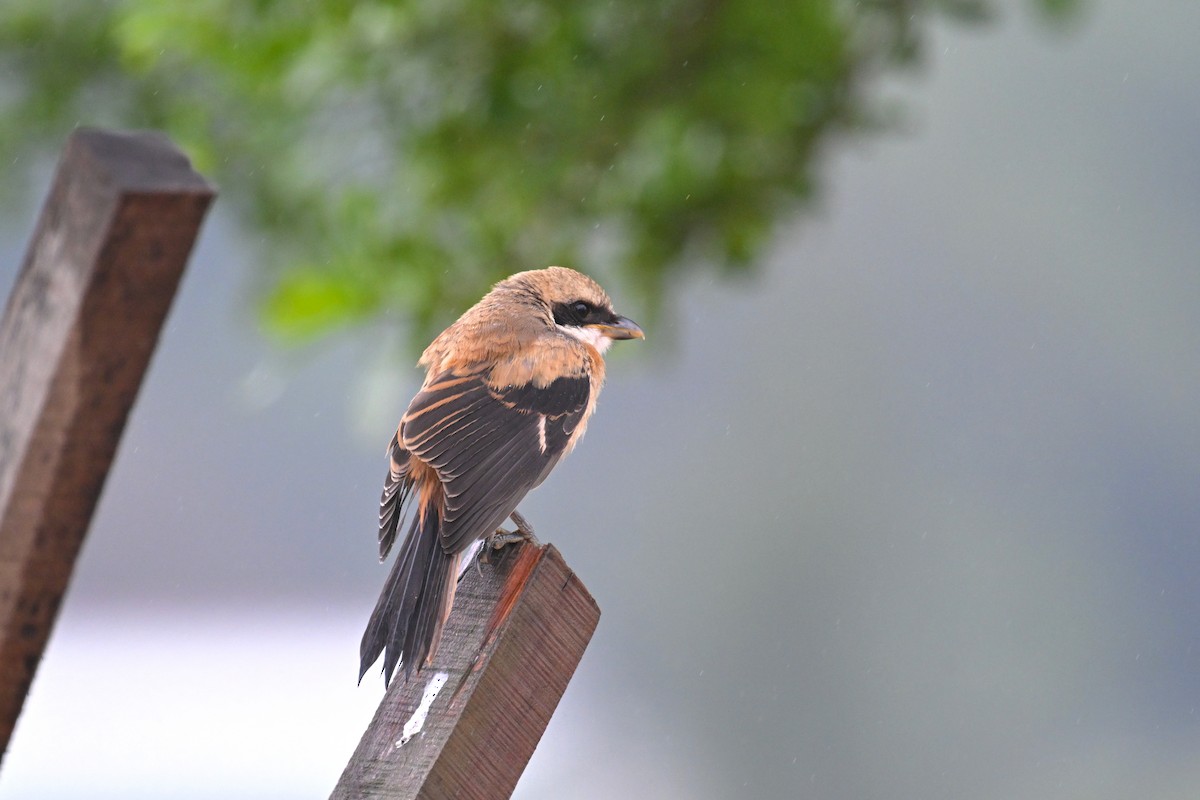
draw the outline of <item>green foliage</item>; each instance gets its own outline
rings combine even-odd
[[[54,151],[73,124],[163,128],[183,146],[262,240],[261,307],[269,328],[287,339],[305,340],[390,309],[411,320],[418,339],[479,296],[488,283],[516,270],[563,262],[606,278],[618,271],[650,311],[657,307],[670,274],[686,265],[729,273],[748,270],[779,213],[812,198],[819,147],[830,134],[861,127],[871,119],[864,86],[881,67],[910,60],[920,53],[920,24],[933,12],[976,20],[989,12],[984,0],[942,0],[935,3],[737,0],[410,0],[406,2],[284,2],[280,0],[111,0],[104,2],[9,0],[0,10],[0,157],[7,163]],[[1047,9],[1060,16],[1071,0],[1044,0]]]

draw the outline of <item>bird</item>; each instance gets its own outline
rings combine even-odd
[[[614,340],[645,339],[643,330],[631,320],[614,312],[611,299],[595,280],[570,268],[556,266],[516,273],[494,285],[486,295],[432,341],[418,361],[427,375],[402,417],[388,447],[389,466],[380,500],[378,537],[380,560],[385,562],[406,520],[408,529],[361,640],[359,682],[381,655],[385,689],[401,664],[405,681],[432,661],[453,602],[460,561],[476,541],[499,533],[498,528],[511,517],[522,537],[532,532],[516,509],[528,492],[539,485],[583,436],[605,378],[604,354]]]

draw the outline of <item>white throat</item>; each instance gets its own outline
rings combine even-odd
[[[583,326],[571,326],[559,324],[557,326],[560,330],[593,347],[601,354],[605,353],[612,342],[611,338],[594,328]]]

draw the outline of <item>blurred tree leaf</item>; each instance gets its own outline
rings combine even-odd
[[[264,243],[258,286],[264,322],[284,339],[304,341],[392,308],[411,321],[418,340],[477,298],[489,283],[516,270],[563,262],[604,277],[618,271],[649,312],[657,309],[670,275],[685,265],[732,273],[749,269],[779,214],[813,197],[819,149],[828,136],[872,124],[866,84],[879,69],[918,57],[923,23],[934,13],[976,23],[991,15],[987,0],[870,0],[866,2],[737,0],[411,0],[400,2],[193,0],[187,4],[148,0],[8,0],[0,10],[0,157],[9,164],[54,152],[74,124],[163,128],[191,154],[198,168],[214,177]],[[1077,7],[1073,0],[1040,0],[1046,16],[1060,19]]]

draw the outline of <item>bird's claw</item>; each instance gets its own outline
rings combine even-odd
[[[498,551],[512,544],[522,543],[527,541],[531,541],[531,539],[519,531],[507,531],[499,528],[495,533],[485,539],[485,549],[489,551]]]
[[[488,561],[492,553],[497,552],[510,545],[528,542],[536,546],[540,545],[531,526],[523,516],[514,511],[510,516],[516,527],[516,531],[509,531],[501,528],[485,538],[477,562],[477,569],[479,560]]]
[[[516,532],[509,535],[518,535],[523,539],[536,546],[539,543],[529,522],[518,512],[514,510],[510,516],[516,527]]]

